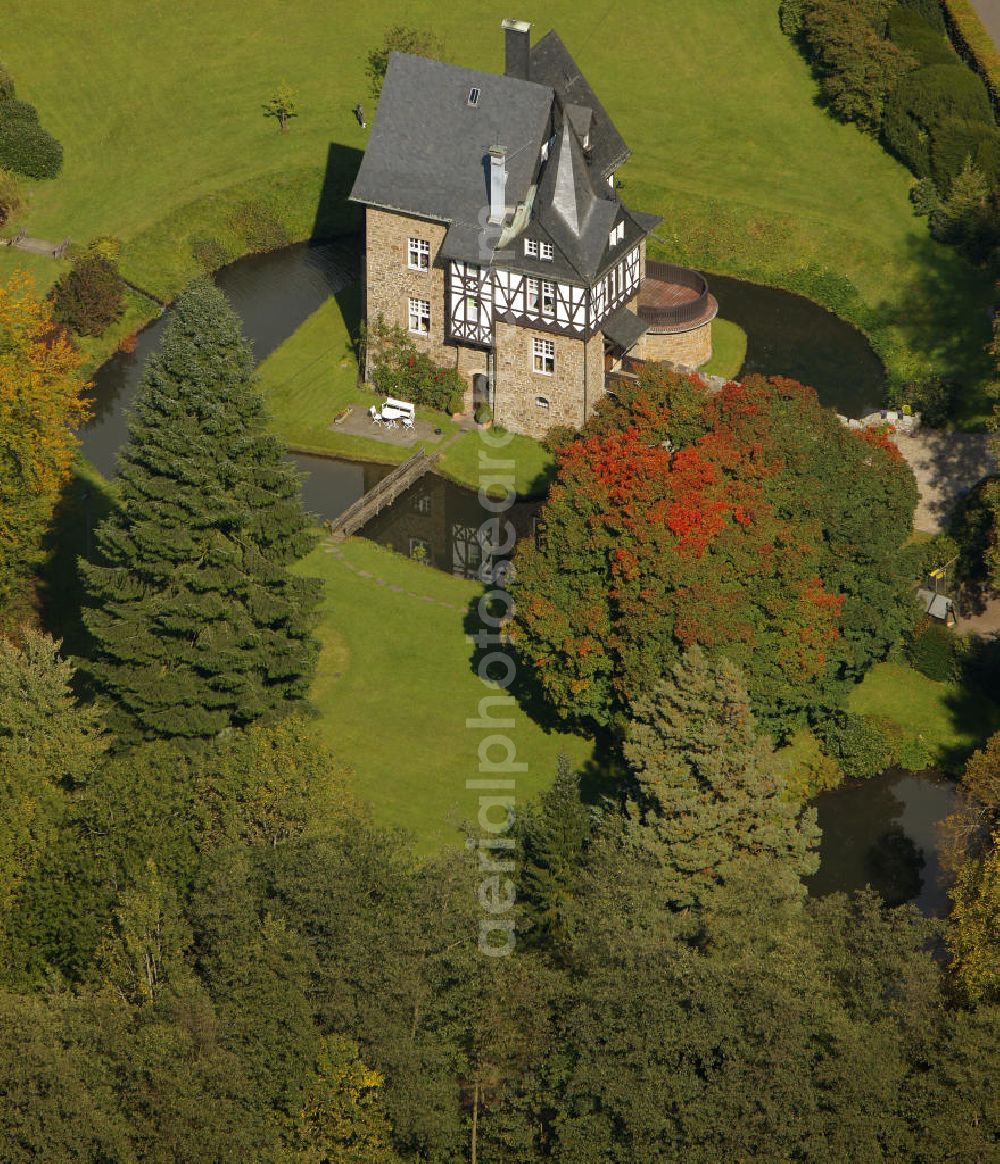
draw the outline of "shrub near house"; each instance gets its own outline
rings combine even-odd
[[[397,325],[388,325],[381,315],[362,335],[369,363],[369,377],[377,392],[385,396],[392,396],[452,414],[461,410],[467,383],[455,370],[438,367],[426,354],[419,352],[406,331]]]

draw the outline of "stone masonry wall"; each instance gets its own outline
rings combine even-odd
[[[581,426],[584,421],[584,380],[586,367],[588,412],[592,410],[598,399],[604,394],[603,338],[599,332],[587,342],[496,321],[496,363],[495,422],[510,430],[539,438],[555,425]],[[550,375],[535,372],[533,368],[533,338],[552,340],[555,344],[555,373]],[[542,407],[536,401],[540,397],[548,401],[548,407]]]
[[[711,321],[691,330],[674,334],[657,334],[649,331],[642,337],[632,353],[636,358],[649,361],[667,361],[676,365],[689,368],[697,368],[712,358]]]
[[[486,371],[486,352],[445,341],[447,331],[445,286],[446,264],[438,254],[447,229],[445,225],[369,207],[366,212],[365,317],[372,322],[381,313],[387,321],[408,330],[408,301],[410,297],[430,301],[430,334],[426,336],[409,333],[418,349],[425,352],[439,365],[456,369],[469,380],[467,402],[471,408],[471,380],[475,373]],[[427,240],[430,245],[430,265],[427,271],[411,270],[408,265],[408,241],[411,236]]]

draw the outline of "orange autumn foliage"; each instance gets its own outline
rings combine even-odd
[[[8,593],[15,577],[25,574],[40,557],[42,539],[61,489],[66,480],[77,443],[75,431],[89,415],[84,393],[88,386],[79,373],[83,357],[75,350],[51,315],[50,305],[36,296],[32,278],[18,271],[0,291],[0,596]]]

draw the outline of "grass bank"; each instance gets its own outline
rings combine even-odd
[[[323,648],[312,696],[320,715],[317,728],[339,757],[354,770],[358,792],[372,803],[377,820],[409,829],[424,852],[459,839],[462,823],[476,820],[479,792],[466,788],[466,780],[477,778],[479,745],[487,732],[466,726],[466,719],[476,719],[480,699],[489,692],[473,670],[473,646],[466,636],[466,618],[482,587],[421,565],[359,538],[343,543],[336,557],[320,546],[300,567],[326,583],[319,635]],[[503,730],[516,745],[517,759],[528,767],[516,777],[515,798],[521,804],[551,783],[560,750],[581,768],[592,759],[593,743],[534,722],[519,706],[506,712],[515,724]]]
[[[886,662],[875,665],[848,698],[850,710],[888,723],[901,738],[919,742],[930,757],[932,765],[953,773],[959,772],[969,754],[1000,728],[1000,707],[989,699],[956,683],[941,683],[930,680],[908,665]]]
[[[634,159],[623,169],[623,196],[634,206],[663,214],[657,247],[668,258],[789,288],[816,299],[866,330],[897,379],[932,366],[948,372],[966,384],[965,418],[980,416],[991,287],[949,250],[930,241],[924,221],[912,218],[906,196],[911,178],[872,140],[830,119],[816,104],[816,87],[807,67],[777,27],[778,0],[636,0],[626,19],[592,0],[531,0],[518,12],[541,33],[556,26],[632,147]],[[63,0],[8,0],[4,57],[25,97],[66,147],[65,171],[55,182],[35,184],[24,223],[34,235],[56,239],[112,234],[124,239],[124,267],[136,282],[169,295],[190,272],[192,235],[216,228],[246,191],[297,201],[288,222],[297,238],[333,212],[337,191],[348,185],[367,138],[350,111],[359,99],[372,111],[364,75],[365,54],[394,22],[435,28],[455,62],[502,71],[501,3],[442,8],[429,0],[349,6],[303,0],[294,6],[263,0],[250,11],[236,0],[178,0],[168,5],[70,5]],[[260,114],[262,105],[283,79],[298,90],[300,113],[286,136]],[[19,260],[1,251],[0,278]]]

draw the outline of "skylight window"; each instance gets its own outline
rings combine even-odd
[[[467,104],[471,107],[477,107],[480,98],[481,90],[477,87],[470,88],[467,100]]]

